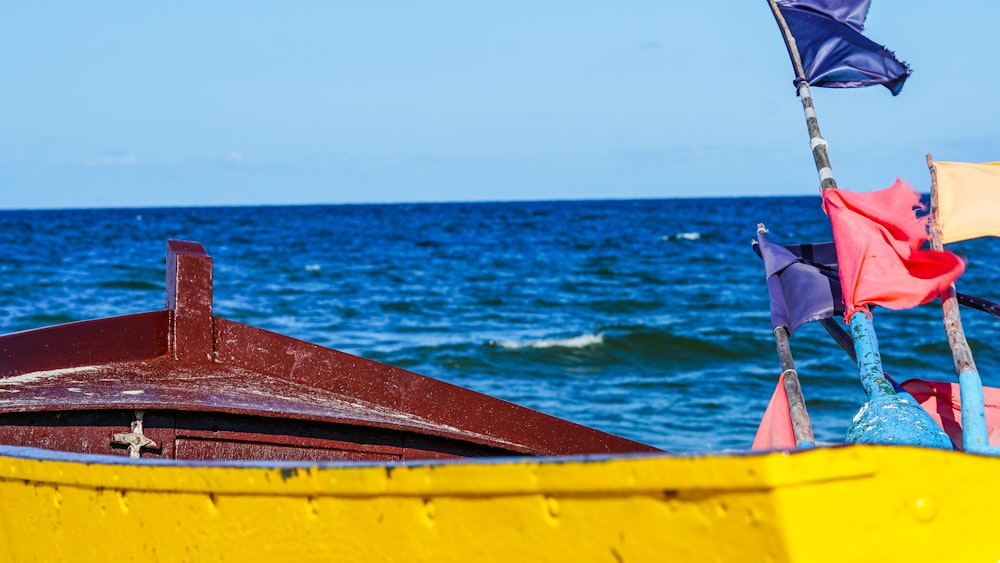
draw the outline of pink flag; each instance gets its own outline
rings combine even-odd
[[[784,385],[784,373],[782,373],[773,394],[760,423],[751,448],[753,450],[791,449],[796,447],[792,420],[790,414],[788,400]]]
[[[926,217],[918,218],[915,209],[922,209],[919,195],[898,178],[893,186],[879,191],[863,193],[836,189],[823,189],[823,206],[830,218],[837,252],[841,284],[846,308],[845,319],[861,309],[868,313],[867,305],[873,304],[893,309],[905,309],[928,302],[937,297],[963,273],[965,266],[962,260],[948,251],[939,252],[919,248],[928,238]]]

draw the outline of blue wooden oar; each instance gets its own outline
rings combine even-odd
[[[900,444],[948,449],[954,448],[951,440],[937,423],[909,393],[897,390],[885,377],[872,320],[864,311],[858,311],[849,318],[861,383],[868,397],[868,402],[863,405],[848,428],[846,440],[853,443],[890,444]]]

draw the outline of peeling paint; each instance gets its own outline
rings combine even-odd
[[[91,366],[83,366],[81,367],[65,368],[53,370],[38,371],[0,379],[0,385],[20,385],[72,373],[76,373],[95,369]]]

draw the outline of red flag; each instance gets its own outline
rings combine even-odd
[[[823,206],[830,218],[838,257],[841,284],[846,308],[845,319],[861,309],[870,314],[866,305],[873,304],[893,309],[905,309],[928,302],[937,297],[963,273],[965,266],[962,260],[948,251],[939,252],[919,249],[928,238],[926,217],[918,218],[915,211],[923,208],[919,195],[898,178],[893,186],[879,191],[864,193],[835,189],[823,190]]]

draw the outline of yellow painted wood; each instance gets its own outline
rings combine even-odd
[[[1000,517],[1000,492],[992,480],[1000,470],[1000,459],[936,450],[879,446],[849,446],[783,454],[688,457],[651,456],[590,460],[528,460],[388,466],[237,467],[58,461],[25,458],[0,447],[0,560],[101,561],[677,561],[1000,561],[1000,542],[993,541]]]

